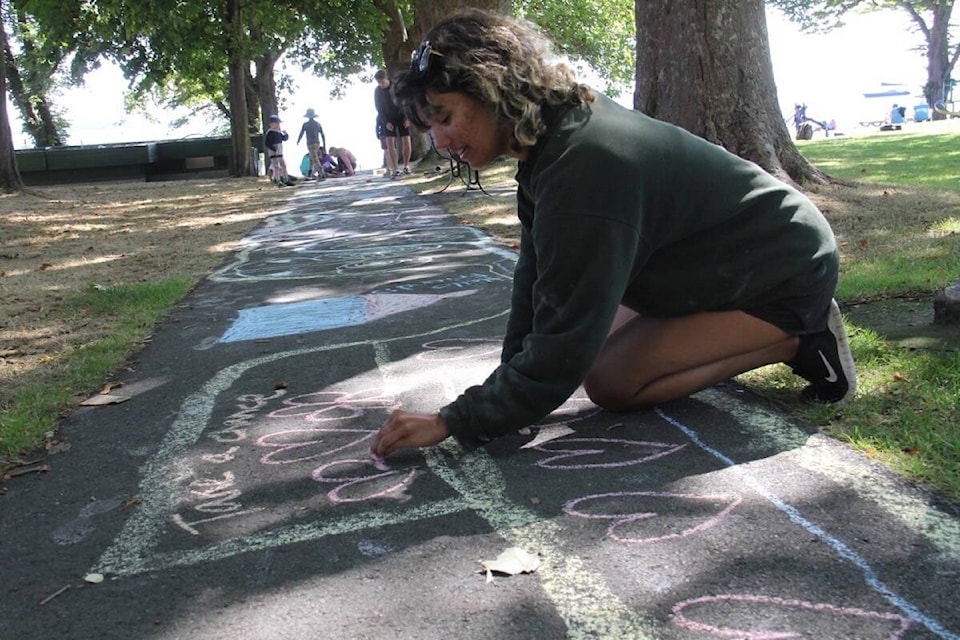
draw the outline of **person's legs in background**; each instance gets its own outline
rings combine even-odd
[[[398,166],[398,161],[397,138],[395,132],[391,133],[388,129],[385,128],[383,141],[386,160],[387,177],[393,178],[399,175]]]
[[[402,157],[404,167],[403,170],[403,174],[410,174],[411,172],[409,166],[411,157],[412,149],[411,139],[410,135],[401,135],[399,139],[400,140]]]

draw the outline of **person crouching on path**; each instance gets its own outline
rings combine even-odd
[[[340,174],[348,176],[354,176],[356,171],[357,163],[355,155],[349,150],[343,147],[337,147],[331,146],[329,150],[330,155],[334,158],[337,165],[337,169]]]
[[[280,129],[281,121],[278,115],[271,115],[268,119],[268,128],[264,137],[264,145],[270,161],[269,168],[271,179],[278,187],[289,186],[295,183],[287,172],[281,144],[289,139],[288,134]]]
[[[533,24],[474,10],[447,19],[433,27],[414,53],[410,69],[394,78],[394,95],[415,128],[429,130],[438,148],[445,148],[479,169],[503,155],[518,158],[517,195],[521,242],[500,364],[482,384],[471,387],[434,414],[393,411],[374,439],[370,453],[381,458],[403,448],[436,445],[451,435],[466,449],[539,422],[583,385],[591,401],[610,411],[631,411],[678,399],[765,364],[784,362],[809,383],[802,395],[811,402],[844,403],[856,393],[856,372],[834,293],[840,260],[833,232],[824,216],[804,195],[745,160],[682,129],[621,106],[576,80],[568,66],[554,61],[549,44]]]
[[[305,135],[310,163],[310,172],[309,177],[323,180],[326,176],[322,164],[322,158],[325,153],[326,144],[324,132],[322,126],[316,119],[317,115],[313,108],[308,108],[304,116],[307,120],[302,126],[297,139],[297,145]]]

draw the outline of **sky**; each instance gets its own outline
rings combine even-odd
[[[775,10],[766,10],[775,80],[784,118],[792,115],[794,103],[806,103],[808,116],[821,121],[835,120],[839,131],[853,131],[860,121],[884,120],[893,105],[890,99],[865,99],[862,93],[879,90],[882,83],[903,83],[913,94],[899,99],[909,108],[924,102],[919,91],[925,80],[925,57],[913,49],[922,44],[922,36],[911,32],[909,20],[903,11],[887,11],[848,17],[846,27],[825,35],[804,34]],[[174,139],[207,135],[211,125],[197,120],[174,131],[166,125],[174,116],[154,107],[152,119],[123,112],[123,92],[127,84],[117,67],[106,66],[90,75],[84,88],[70,89],[57,98],[58,104],[65,105],[70,126],[68,145],[82,145]],[[301,74],[294,94],[286,97],[286,106],[279,114],[292,140],[284,146],[288,163],[297,162],[306,151],[305,142],[294,144],[308,107],[316,109],[329,146],[346,146],[357,156],[362,169],[380,166],[380,148],[374,130],[373,82],[356,81],[342,99],[330,99],[328,82]],[[16,111],[8,104],[15,148],[32,148],[32,141],[22,133]],[[629,92],[621,100],[629,105]]]

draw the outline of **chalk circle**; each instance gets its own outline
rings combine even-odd
[[[557,453],[551,457],[537,461],[537,465],[544,468],[567,470],[575,470],[622,467],[646,463],[674,453],[686,447],[686,443],[680,444],[609,438],[568,438],[564,437],[531,448],[546,453]],[[613,455],[627,458],[610,462],[583,462],[582,459],[597,455],[606,460]],[[557,452],[564,449],[570,450]]]
[[[452,338],[430,341],[422,345],[425,351],[417,354],[417,359],[424,361],[448,361],[470,359],[480,359],[486,356],[499,354],[502,341],[490,338]]]
[[[262,436],[253,442],[255,447],[274,449],[260,458],[261,465],[273,465],[295,463],[329,456],[354,447],[373,437],[377,430],[363,429],[313,428],[309,429],[298,429],[275,432]],[[334,444],[344,435],[353,439],[341,444]]]
[[[269,418],[297,418],[305,421],[318,423],[352,419],[363,415],[369,410],[383,410],[391,411],[401,405],[399,401],[393,394],[383,394],[382,389],[366,389],[354,392],[338,391],[319,391],[288,397],[282,401],[283,407],[267,414]]]
[[[700,533],[719,524],[726,516],[742,502],[743,498],[736,494],[700,494],[647,491],[638,492],[617,492],[591,495],[569,501],[563,506],[563,511],[569,515],[586,519],[603,520],[612,521],[607,530],[608,537],[620,543],[648,543],[681,538]],[[669,502],[675,508],[678,502],[709,503],[716,513],[706,517],[698,515],[679,516],[685,519],[696,518],[700,520],[698,524],[676,532],[644,537],[622,535],[619,531],[630,525],[642,521],[661,517],[661,513],[656,511],[628,512],[630,501],[637,498],[650,499]],[[579,509],[586,503],[604,501],[611,503],[607,511]]]
[[[833,626],[829,628],[829,637],[851,637],[855,632],[857,637],[865,637],[863,625],[867,621],[875,621],[887,627],[892,623],[894,627],[886,637],[890,640],[901,639],[914,622],[909,618],[901,615],[794,599],[748,594],[725,594],[701,597],[678,602],[673,608],[673,623],[683,628],[716,636],[750,640],[776,640],[790,638],[811,637],[810,632],[814,627],[808,622],[803,624],[796,620],[792,620],[798,630],[783,630],[763,629],[747,630],[692,620],[687,617],[688,609],[702,607],[707,609],[707,615],[727,616],[735,615],[758,624],[787,623],[785,616],[797,611],[822,617],[830,616],[847,618],[845,631]],[[714,612],[709,610],[710,605],[717,605]],[[786,613],[775,609],[794,610]],[[737,607],[741,603],[746,606]]]
[[[377,498],[392,497],[411,483],[416,474],[416,469],[412,469],[404,474],[393,470],[382,471],[383,467],[370,457],[365,459],[337,460],[317,467],[311,474],[312,479],[319,483],[335,483],[339,485],[327,493],[328,500],[335,503],[355,503]],[[331,473],[335,468],[347,467],[349,472],[355,472],[351,475],[342,475]],[[373,473],[356,475],[355,471],[372,468]],[[340,495],[343,493],[350,493],[353,495]]]

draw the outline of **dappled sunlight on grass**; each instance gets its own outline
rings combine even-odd
[[[960,234],[960,217],[953,216],[932,224],[928,230],[928,235],[933,238],[948,236],[955,234]]]
[[[220,261],[249,230],[274,211],[278,201],[274,191],[263,189],[263,181],[255,178],[165,183],[107,183],[54,186],[0,197],[0,216],[5,224],[0,242],[0,400],[0,449],[7,447],[6,426],[10,420],[28,422],[31,410],[8,412],[19,390],[26,388],[47,389],[50,396],[76,370],[72,358],[89,361],[90,345],[125,336],[126,345],[104,347],[108,354],[91,377],[99,380],[119,362],[129,348],[150,331],[156,318]],[[135,293],[135,308],[122,310],[131,327],[117,326],[116,309],[91,305],[95,301],[114,300],[123,292]],[[13,440],[27,443],[38,434],[24,432]],[[68,399],[76,388],[64,394]]]
[[[863,138],[833,139],[826,143],[819,141],[797,145],[802,154],[815,165],[834,177],[885,183],[911,184],[942,189],[960,189],[960,133],[932,134],[915,133],[886,136],[872,136]]]

